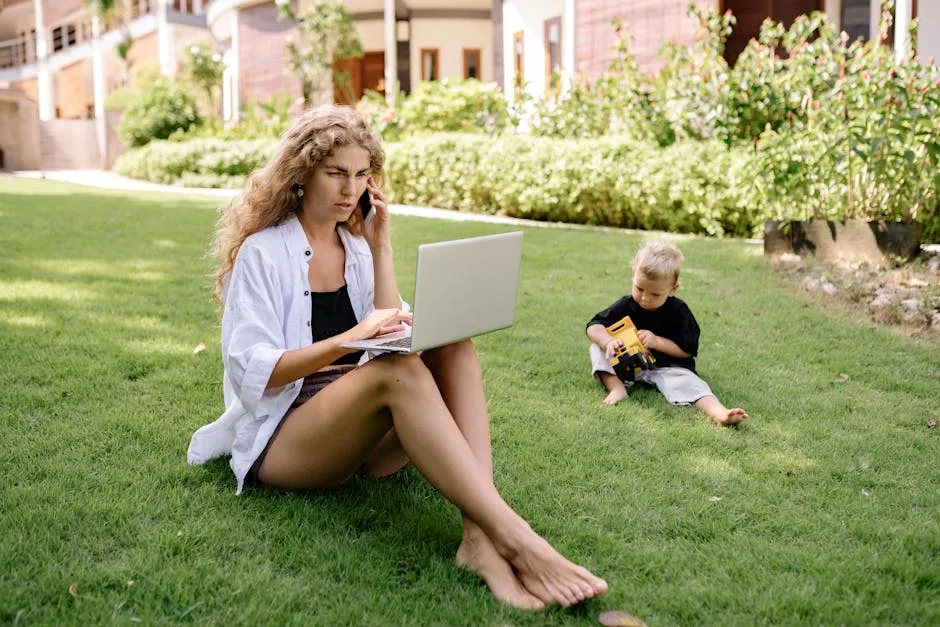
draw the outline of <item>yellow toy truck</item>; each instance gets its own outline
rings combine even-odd
[[[623,346],[617,347],[615,355],[609,360],[617,376],[623,381],[634,381],[637,374],[643,370],[655,368],[655,359],[638,337],[636,328],[629,315],[605,329],[614,337],[623,341]]]

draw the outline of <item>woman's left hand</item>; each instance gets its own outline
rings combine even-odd
[[[386,197],[383,191],[375,184],[374,180],[370,177],[367,184],[367,190],[370,195],[373,208],[372,215],[363,225],[363,234],[370,247],[374,252],[383,248],[391,248],[390,231],[390,216]]]

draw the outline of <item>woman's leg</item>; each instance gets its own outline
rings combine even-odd
[[[271,446],[259,472],[262,482],[286,488],[323,487],[341,484],[359,468],[393,425],[409,457],[434,487],[480,525],[503,557],[513,564],[527,588],[544,602],[568,605],[605,592],[607,583],[563,558],[502,500],[452,417],[429,370],[417,356],[388,356],[372,361],[334,382],[289,416]]]
[[[482,373],[475,349],[470,339],[424,352],[421,357],[434,377],[446,405],[476,458],[485,476],[492,482],[493,474],[489,419],[483,389]],[[490,539],[474,521],[463,514],[463,537],[456,555],[457,564],[473,572],[486,582],[496,598],[502,602],[526,609],[540,609],[545,605],[527,590],[514,572],[510,563],[500,555]]]

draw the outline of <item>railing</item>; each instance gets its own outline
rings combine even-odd
[[[65,51],[92,39],[93,35],[90,11],[80,11],[50,25],[45,28],[50,55]],[[32,64],[37,61],[36,36],[34,32],[16,38],[0,41],[0,70]],[[123,20],[127,22],[156,12],[158,0],[119,0],[118,5],[120,13],[105,18],[102,24],[102,32],[118,28]],[[203,15],[209,0],[169,0],[169,10],[194,15]]]
[[[92,39],[93,35],[90,12],[80,11],[46,27],[47,44],[50,55],[67,50]]]
[[[36,59],[36,41],[35,34],[31,33],[24,36],[2,41],[0,41],[0,69],[7,69],[35,63]]]

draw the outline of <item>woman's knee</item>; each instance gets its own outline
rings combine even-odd
[[[427,368],[419,357],[415,353],[406,355],[386,355],[374,361],[376,366],[380,369],[383,384],[390,390],[399,389],[403,386],[420,385],[433,380]]]
[[[476,350],[472,340],[467,339],[425,351],[422,355],[422,359],[433,368],[441,364],[447,363],[465,366],[466,365],[474,365],[478,363]]]

